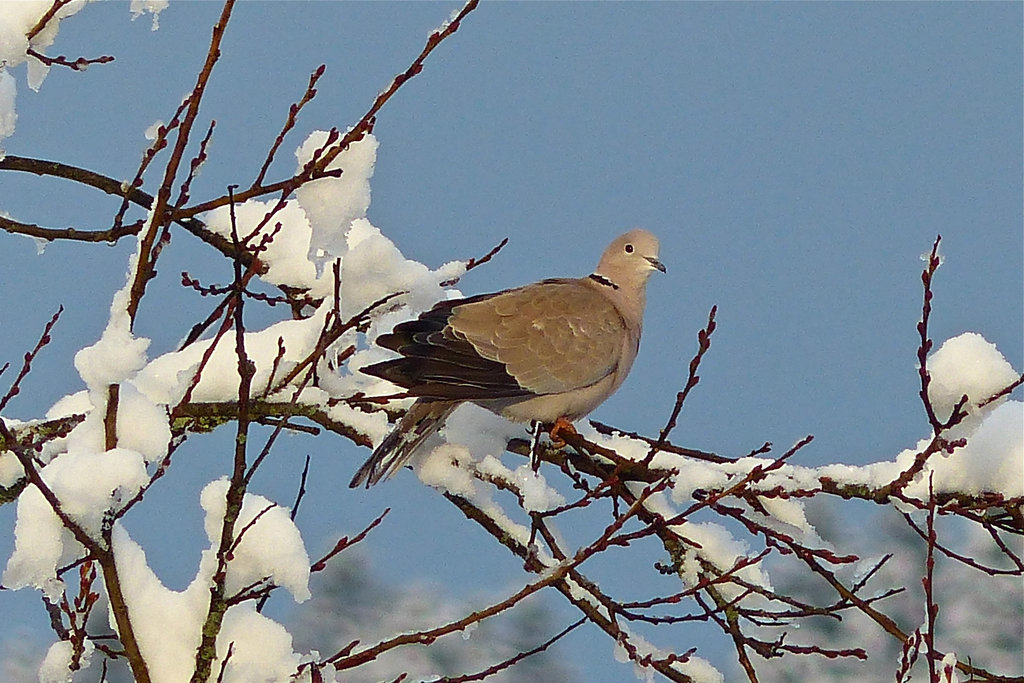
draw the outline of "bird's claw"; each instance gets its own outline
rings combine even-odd
[[[577,432],[573,424],[566,417],[559,417],[551,427],[549,434],[553,445],[557,448],[561,448],[567,445],[567,442],[557,436],[563,432],[571,436],[577,436]]]

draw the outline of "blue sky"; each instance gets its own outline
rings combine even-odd
[[[607,240],[627,228],[642,226],[660,235],[667,274],[652,279],[641,354],[625,387],[593,415],[603,422],[651,434],[664,424],[711,305],[719,305],[719,328],[673,439],[684,445],[738,456],[770,440],[783,449],[809,432],[817,437],[801,464],[862,463],[889,458],[927,433],[915,369],[922,255],[941,233],[946,261],[938,273],[932,333],[937,342],[971,329],[995,343],[1019,372],[1024,365],[1022,198],[1022,5],[1015,3],[497,3],[481,6],[381,112],[375,131],[380,142],[369,217],[410,257],[431,265],[482,254],[507,235],[512,239],[499,258],[461,281],[464,293],[485,292],[550,276],[589,273]],[[250,181],[311,70],[325,62],[328,71],[271,177],[293,171],[291,151],[310,129],[354,124],[380,90],[419,53],[428,33],[458,6],[452,3],[241,2],[233,16],[200,118],[218,120],[209,162],[194,186],[193,197],[218,196],[226,184]],[[54,69],[38,94],[28,91],[19,69],[18,131],[3,145],[10,154],[62,160],[117,177],[133,176],[151,123],[166,118],[193,84],[219,3],[172,3],[153,34],[145,17],[131,24],[124,3],[92,5],[63,24],[53,54],[115,54],[116,62],[77,73]],[[341,441],[318,445],[295,439],[295,459],[282,456],[260,492],[289,502],[304,453],[315,454],[306,541],[316,550],[371,520],[386,504],[395,509],[369,548],[386,580],[404,580],[412,566],[420,579],[485,593],[522,582],[519,562],[465,524],[456,510],[407,474],[368,492],[350,492],[344,484],[365,453]],[[40,257],[30,239],[3,236],[0,358],[18,360],[60,303],[67,309],[53,341],[10,414],[37,417],[57,398],[82,387],[71,363],[74,351],[99,337],[113,291],[122,284],[129,245],[50,245]],[[0,175],[0,211],[43,225],[102,228],[117,208],[109,199],[59,182]],[[156,286],[177,304],[142,309],[138,331],[154,338],[154,351],[170,349],[208,305],[177,290],[178,271],[224,281],[229,273],[186,235],[175,238]],[[153,499],[154,515],[195,493],[227,464],[196,453]],[[190,579],[199,552],[152,550],[154,564],[172,586]],[[593,632],[576,637],[571,649],[608,662],[607,681],[623,680],[630,672],[610,660],[610,645]],[[26,629],[46,629],[36,596],[3,594],[0,604],[27,612]],[[128,520],[134,535],[159,545],[161,528],[150,519]],[[610,565],[603,580],[624,584],[624,567]],[[14,510],[4,506],[2,527],[9,530]],[[185,531],[201,534],[198,512]]]

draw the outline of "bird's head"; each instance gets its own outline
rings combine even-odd
[[[656,270],[665,272],[666,268],[659,259],[659,240],[654,234],[642,229],[634,229],[617,237],[605,250],[594,274],[605,279],[618,288],[629,291],[642,290],[651,274]]]

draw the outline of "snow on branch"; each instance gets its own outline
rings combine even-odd
[[[0,504],[16,504],[15,547],[3,575],[4,588],[41,591],[57,639],[44,661],[44,680],[64,680],[73,672],[124,658],[137,681],[343,680],[348,676],[376,677],[383,660],[408,666],[390,678],[430,677],[400,655],[490,623],[539,593],[561,596],[579,617],[512,653],[466,667],[465,681],[501,676],[585,624],[608,636],[608,654],[632,665],[640,677],[684,682],[725,680],[697,643],[680,643],[666,631],[673,624],[700,624],[729,641],[745,678],[757,682],[772,661],[860,661],[872,655],[865,643],[831,643],[813,625],[859,618],[899,646],[902,657],[892,665],[898,681],[925,667],[932,680],[1015,680],[968,652],[942,652],[943,588],[937,570],[946,560],[981,580],[1024,576],[1024,452],[1021,402],[1011,398],[1024,379],[980,333],[964,333],[934,348],[929,325],[940,258],[938,237],[926,257],[917,360],[921,402],[930,432],[905,450],[865,466],[797,464],[797,456],[817,447],[810,434],[777,455],[769,441],[738,458],[672,442],[685,405],[698,399],[701,367],[718,324],[712,307],[664,426],[655,437],[598,423],[551,441],[468,405],[452,414],[444,436],[415,463],[416,474],[520,563],[526,576],[517,589],[485,605],[438,617],[434,624],[385,632],[372,627],[328,653],[299,652],[286,628],[261,612],[268,598],[286,591],[298,603],[310,598],[309,576],[332,567],[352,546],[372,539],[387,510],[311,563],[295,512],[331,502],[307,496],[308,457],[291,508],[257,492],[260,472],[285,430],[345,444],[354,465],[403,411],[404,394],[359,369],[390,357],[375,338],[449,296],[464,273],[496,259],[508,238],[480,257],[430,267],[411,260],[366,216],[379,141],[373,132],[378,113],[478,5],[471,0],[429,36],[421,52],[378,95],[351,128],[314,131],[296,145],[294,173],[268,181],[272,166],[313,99],[325,66],[314,69],[257,169],[238,169],[240,182],[214,197],[191,197],[200,166],[221,161],[208,145],[215,122],[202,120],[200,111],[235,4],[226,0],[193,86],[176,110],[152,129],[152,141],[128,183],[65,164],[11,156],[0,160],[0,170],[54,176],[116,197],[110,228],[47,228],[0,216],[0,228],[37,239],[82,242],[136,239],[122,288],[113,296],[100,340],[85,340],[74,361],[82,383],[37,420],[0,419]],[[198,500],[206,536],[193,580],[181,591],[166,587],[123,522],[129,513],[149,502],[169,471],[186,469],[180,449],[216,430],[231,431],[230,465],[213,481],[204,480]],[[924,550],[924,562],[894,587],[880,579],[894,565],[891,554],[863,558],[813,525],[809,502],[843,510],[859,501],[895,513]],[[181,272],[182,293],[191,303],[194,323],[185,330],[143,330],[139,311],[164,305],[149,285],[182,228],[230,265],[232,276],[217,284]],[[19,16],[20,58],[35,56],[53,40],[57,22],[80,6],[57,0]],[[628,594],[601,584],[598,557],[650,573],[664,589]],[[55,332],[59,312],[50,319],[0,401],[1,412],[30,386],[32,368]],[[888,606],[918,580],[924,592],[919,629],[901,625]],[[825,591],[812,599],[777,580],[782,566]],[[954,523],[981,533],[986,553],[961,547],[949,527]],[[180,338],[174,350],[150,358],[150,333]],[[633,559],[653,550],[661,558],[652,568]]]

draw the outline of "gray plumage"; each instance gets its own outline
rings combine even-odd
[[[593,275],[576,279],[550,279],[513,289],[456,300],[442,301],[414,320],[398,324],[392,332],[378,337],[377,344],[400,353],[400,357],[363,368],[362,372],[391,381],[418,399],[352,478],[350,486],[373,485],[400,469],[428,437],[436,432],[459,404],[469,401],[514,421],[552,423],[561,418],[573,421],[591,412],[620,386],[632,366],[640,341],[647,279],[654,270],[666,270],[658,259],[658,238],[645,230],[634,230],[617,237],[606,249]]]

